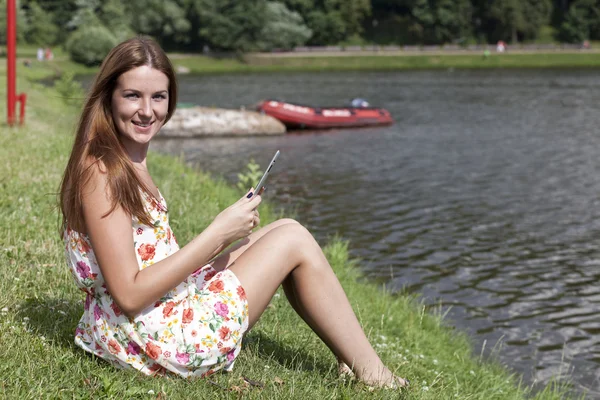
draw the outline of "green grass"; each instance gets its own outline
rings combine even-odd
[[[0,398],[15,399],[127,399],[131,398],[166,399],[295,399],[526,399],[567,399],[563,388],[552,385],[537,393],[520,383],[520,379],[492,361],[480,359],[479,350],[473,352],[467,336],[446,326],[436,310],[427,310],[415,300],[403,295],[393,296],[373,284],[360,282],[355,261],[348,260],[346,242],[332,237],[326,248],[326,254],[342,283],[370,339],[388,365],[411,380],[412,386],[408,392],[378,390],[371,392],[365,386],[339,379],[335,372],[335,361],[325,347],[294,313],[280,292],[273,300],[259,323],[245,338],[243,350],[232,373],[213,375],[212,381],[146,377],[131,371],[117,370],[101,360],[92,357],[73,345],[74,328],[83,311],[83,294],[77,290],[64,260],[63,245],[58,235],[59,216],[55,206],[55,196],[70,147],[78,106],[65,104],[56,92],[33,81],[42,72],[23,70],[18,84],[19,90],[28,93],[27,121],[24,127],[0,127],[0,377]],[[239,198],[239,191],[185,165],[182,160],[152,153],[149,162],[154,178],[169,202],[171,223],[180,243],[185,243],[202,230],[220,210]],[[266,224],[275,218],[273,208],[266,204],[261,209],[261,218]],[[262,388],[244,384],[244,377],[262,383]],[[0,92],[0,107],[4,110],[5,95]]]

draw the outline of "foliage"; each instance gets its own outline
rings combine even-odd
[[[21,42],[24,41],[27,30],[27,20],[25,12],[23,8],[20,0],[16,0],[17,18],[17,42]],[[0,0],[0,44],[6,44],[7,18],[6,12],[7,4],[7,0]]]
[[[83,26],[75,31],[69,38],[67,44],[67,50],[72,60],[88,66],[100,64],[106,55],[118,42],[114,35],[105,27],[100,25]]]
[[[262,47],[261,40],[263,28],[267,22],[267,0],[195,0],[194,7],[199,19],[199,36],[212,48],[225,51],[244,52],[257,50]]]
[[[187,1],[183,0],[179,1],[173,0],[132,0],[127,3],[127,9],[131,19],[132,28],[135,32],[149,35],[154,37],[161,43],[169,42],[174,43],[188,43],[191,39],[192,27],[191,16],[187,6]]]
[[[251,159],[247,165],[246,170],[242,172],[237,174],[238,181],[236,185],[241,192],[245,193],[252,187],[258,183],[262,175],[262,172],[260,168],[260,165],[256,163],[254,159]],[[256,190],[260,190],[260,188],[255,188]]]
[[[447,43],[459,41],[471,35],[471,24],[472,7],[469,0],[416,0],[412,9],[412,13],[415,23],[411,30],[413,36],[417,38],[418,42],[429,44]]]
[[[26,14],[27,16],[27,31],[25,36],[27,43],[43,46],[54,45],[58,37],[59,28],[54,23],[52,13],[44,10],[41,7],[37,2],[29,3],[29,8]]]
[[[499,40],[514,42],[549,42],[556,39],[576,43],[585,39],[600,40],[600,0],[333,0],[131,0],[124,2],[116,0],[19,0],[18,40],[38,45],[65,44],[69,36],[80,27],[105,26],[119,42],[138,33],[152,36],[168,51],[188,51],[197,52],[209,48],[217,51],[240,53],[278,49],[288,49],[306,44],[313,46],[360,44],[388,44],[411,45],[455,43],[494,43]],[[5,41],[6,15],[0,12],[0,43]],[[0,0],[1,9],[5,8],[7,0]]]
[[[363,23],[367,16],[371,15],[371,8],[370,1],[366,0],[322,0],[322,7],[315,7],[305,15],[305,19],[309,28],[314,32],[309,44],[335,44],[340,42],[351,36],[363,33]]]
[[[596,0],[576,0],[570,7],[561,26],[558,34],[559,40],[571,43],[580,43],[587,39],[597,40],[600,39],[600,1]]]
[[[261,33],[260,38],[261,50],[284,49],[291,49],[297,46],[303,45],[311,37],[312,32],[304,23],[299,13],[291,11],[284,4],[271,1],[267,2],[266,13],[267,11],[266,23]]]
[[[483,30],[489,42],[494,42],[501,40],[509,41],[515,43],[521,40],[533,40],[539,31],[540,27],[549,23],[552,10],[552,0],[497,0],[493,2],[489,2],[485,0],[475,0],[477,12],[477,17],[481,22],[477,30]]]

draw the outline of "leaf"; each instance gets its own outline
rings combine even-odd
[[[209,327],[212,331],[212,332],[216,332],[215,326],[214,326],[212,322],[211,324],[210,322]]]

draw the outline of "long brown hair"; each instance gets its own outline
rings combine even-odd
[[[91,167],[96,163],[100,162],[108,178],[107,182],[112,204],[107,216],[119,206],[145,224],[151,225],[150,217],[146,213],[140,189],[151,195],[151,193],[138,177],[122,143],[112,115],[111,101],[118,79],[123,73],[141,66],[148,66],[164,73],[169,78],[169,99],[168,112],[165,122],[169,120],[175,111],[177,96],[177,86],[175,74],[171,62],[157,43],[146,37],[136,37],[123,42],[112,49],[104,60],[86,99],[78,124],[71,154],[62,179],[59,196],[59,205],[62,212],[62,231],[68,228],[83,232],[85,228],[82,205],[82,191],[91,175]]]

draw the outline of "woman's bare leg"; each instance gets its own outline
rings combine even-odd
[[[292,219],[284,218],[271,223],[252,233],[249,237],[233,246],[222,254],[214,259],[211,264],[218,272],[228,267],[242,254],[260,238],[270,231],[280,226],[287,224],[300,224]],[[290,304],[300,317],[316,332],[315,326],[313,321],[309,319],[299,303],[294,292],[292,275],[290,274],[282,284],[283,289]],[[338,355],[334,354],[338,363],[338,373],[341,375],[352,375],[350,367],[343,362]]]
[[[235,273],[245,289],[249,303],[250,327],[256,322],[268,304],[280,284],[290,277],[293,291],[297,300],[296,306],[302,310],[301,314],[336,355],[347,364],[352,366],[360,380],[374,384],[383,384],[392,383],[395,378],[383,364],[369,343],[355,315],[337,278],[331,269],[320,248],[308,231],[298,224],[288,223],[276,227],[267,232],[241,254],[229,268]]]

